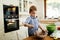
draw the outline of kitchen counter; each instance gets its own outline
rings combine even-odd
[[[30,36],[32,37],[28,37],[22,40],[54,40],[54,38],[49,36],[44,37],[46,38],[40,39],[35,36]],[[55,40],[60,40],[60,38],[59,38]]]
[[[44,24],[52,24],[50,23],[60,22],[60,20],[58,19],[41,19],[40,22]]]
[[[54,40],[54,39],[48,36],[46,36],[46,37],[42,39],[43,38],[39,38],[35,36],[30,36],[32,37],[28,37],[23,40]]]

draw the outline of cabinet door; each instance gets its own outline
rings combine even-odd
[[[29,0],[19,0],[19,6],[20,12],[28,12],[28,6],[29,2],[28,4]]]
[[[2,30],[0,30],[0,40],[4,40],[5,38],[4,39],[4,34]]]
[[[6,33],[5,35],[5,39],[8,40],[17,40],[16,32],[9,32],[11,33]]]
[[[20,30],[17,31],[18,34],[19,40],[23,40],[24,38],[28,37],[28,28],[26,27],[20,27]]]

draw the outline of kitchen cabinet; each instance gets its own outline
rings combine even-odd
[[[28,37],[28,28],[23,26],[22,26],[21,25],[20,30],[17,31],[18,35],[18,39],[21,40],[22,40],[27,37]]]
[[[5,40],[17,40],[17,38],[16,31],[12,32],[6,33],[5,34],[4,38],[5,36]]]
[[[29,15],[29,9],[30,5],[34,4],[33,3],[32,1],[28,0],[19,0],[19,15]]]
[[[28,10],[30,5],[32,4],[32,1],[28,0],[19,0],[19,8],[20,12],[28,12],[30,10]]]
[[[4,40],[4,34],[1,30],[0,33],[0,40]]]
[[[1,39],[2,40],[2,38],[5,38],[3,40],[22,40],[27,37],[28,37],[28,28],[26,27],[22,27],[24,26],[20,27],[20,29],[15,31],[9,32],[4,34],[4,37],[3,35]]]

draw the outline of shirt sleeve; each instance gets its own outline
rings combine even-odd
[[[25,22],[26,23],[28,23],[29,25],[29,23],[31,19],[32,18],[28,17]]]

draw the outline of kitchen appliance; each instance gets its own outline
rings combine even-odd
[[[19,28],[19,15],[18,10],[18,6],[8,5],[3,5],[3,11],[4,23],[4,29],[5,33],[16,30],[20,29]]]

